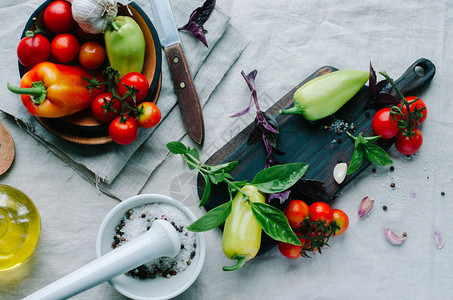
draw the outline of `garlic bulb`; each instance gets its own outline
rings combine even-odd
[[[118,10],[118,5],[116,0],[72,0],[72,12],[74,20],[79,24],[83,31],[88,32],[86,33],[96,34],[104,32],[110,22],[117,16]]]

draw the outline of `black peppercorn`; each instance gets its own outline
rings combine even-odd
[[[395,187],[395,183],[392,182],[390,185],[390,187],[394,188]]]

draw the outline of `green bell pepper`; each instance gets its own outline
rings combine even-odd
[[[315,121],[331,115],[341,108],[346,103],[362,88],[369,78],[369,72],[352,70],[340,70],[334,72],[328,73],[311,80],[299,88],[294,95],[294,106],[286,110],[281,110],[280,114],[299,114],[309,121]]]
[[[251,207],[248,201],[244,201],[244,197],[242,193],[237,193],[233,200],[231,212],[225,222],[222,244],[224,253],[229,259],[237,260],[237,262],[234,266],[228,267],[223,267],[223,271],[231,271],[240,268],[247,261],[254,258],[258,252],[261,244],[261,237],[262,229],[252,213]],[[265,199],[264,195],[260,193],[258,189],[254,186],[246,185],[240,189],[248,196],[250,202],[255,202],[264,203]]]
[[[118,71],[120,78],[130,72],[137,72],[141,73],[144,62],[146,45],[144,36],[139,25],[131,17],[125,16],[117,16],[104,33],[107,57],[108,57],[111,67]]]

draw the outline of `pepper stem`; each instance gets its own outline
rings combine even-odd
[[[237,261],[235,265],[228,267],[229,266],[225,266],[221,269],[224,271],[233,271],[238,269],[244,265],[246,261],[246,256],[238,255],[234,255],[232,258],[232,259],[236,259]]]
[[[34,103],[38,105],[44,102],[47,96],[47,90],[43,83],[41,81],[37,81],[32,83],[32,87],[26,88],[16,87],[12,85],[9,83],[7,83],[7,88],[12,92],[18,94],[22,94],[29,95]]]
[[[300,110],[295,106],[294,106],[290,108],[285,110],[280,110],[279,113],[282,114],[287,114],[285,115],[294,114],[300,114]]]

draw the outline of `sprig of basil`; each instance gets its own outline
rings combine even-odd
[[[278,193],[284,191],[288,189],[293,185],[300,179],[302,178],[308,167],[308,164],[304,163],[291,163],[289,164],[276,165],[263,170],[258,173],[252,180],[251,184],[257,188],[262,192],[271,194],[274,193]]]
[[[218,206],[211,210],[187,227],[188,230],[195,232],[202,232],[210,230],[215,228],[222,224],[227,218],[231,212],[232,208],[232,200]]]
[[[265,233],[275,240],[296,245],[301,245],[301,243],[291,228],[285,215],[278,209],[268,204],[256,202],[250,202],[252,212],[255,218]]]
[[[184,154],[188,152],[188,147],[186,146],[182,143],[177,141],[172,141],[174,142],[170,142],[166,145],[169,151],[174,154]]]
[[[383,166],[388,165],[393,163],[388,153],[377,145],[371,143],[379,139],[380,136],[365,137],[360,133],[356,138],[348,132],[346,132],[354,141],[354,151],[347,171],[347,175],[353,174],[356,170],[360,168],[363,163],[364,158],[373,164]]]

